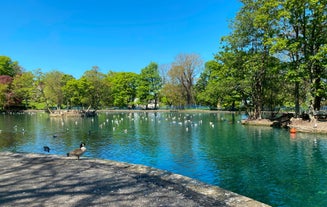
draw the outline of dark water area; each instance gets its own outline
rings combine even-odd
[[[241,125],[240,120],[245,117],[240,114],[218,113],[180,113],[150,112],[124,113],[119,112],[115,113],[100,113],[96,118],[52,118],[46,113],[31,113],[11,115],[0,114],[0,151],[25,152],[48,154],[42,149],[45,145],[50,147],[50,154],[56,154],[64,156],[72,149],[79,147],[80,142],[86,142],[87,151],[83,156],[88,157],[113,160],[145,165],[184,175],[252,198],[274,206],[327,206],[327,135],[298,133],[293,137],[286,129],[274,129],[269,127],[247,126]]]

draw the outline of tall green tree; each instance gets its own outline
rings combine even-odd
[[[82,81],[84,81],[87,87],[86,90],[86,98],[84,101],[89,104],[89,107],[94,107],[92,108],[97,109],[104,105],[106,103],[102,102],[106,99],[106,96],[109,96],[108,91],[109,93],[109,88],[107,87],[105,74],[99,72],[99,68],[97,66],[93,66],[91,70],[85,72],[82,77]]]
[[[112,98],[113,106],[120,107],[132,107],[133,104],[136,97],[136,92],[138,77],[139,75],[135,73],[129,72],[112,72],[112,71],[108,73],[107,78],[108,83],[110,88]]]
[[[247,52],[235,49],[231,47],[225,47],[223,51],[219,52],[215,57],[220,67],[213,71],[211,75],[209,84],[208,88],[211,92],[211,95],[215,93],[218,99],[220,108],[221,107],[234,109],[236,107],[246,106],[244,107],[248,108],[253,108],[252,99],[252,93],[253,89],[252,80],[253,75],[249,69],[244,64],[249,60]]]
[[[35,85],[34,76],[32,72],[25,72],[15,76],[12,83],[12,90],[17,100],[21,100],[24,102],[25,108],[28,108],[30,99],[34,96],[35,89]]]
[[[218,61],[221,61],[225,68],[225,72],[221,77],[232,80],[235,78],[234,84],[240,81],[241,85],[239,86],[248,86],[244,90],[236,86],[232,88],[239,89],[238,95],[242,98],[245,104],[249,103],[249,109],[251,109],[253,118],[261,118],[261,111],[268,105],[272,95],[276,96],[278,88],[269,89],[274,86],[274,82],[278,83],[282,81],[280,68],[280,62],[270,53],[272,45],[266,44],[276,33],[276,23],[277,25],[275,6],[277,1],[269,0],[242,0],[243,5],[241,9],[238,13],[232,25],[232,34],[224,38],[223,52],[216,57]],[[263,18],[263,14],[267,15],[272,18]],[[249,91],[249,97],[246,101],[243,97],[246,97]]]
[[[327,73],[326,69],[327,59],[326,49],[327,41],[326,35],[327,31],[326,24],[327,26],[327,1],[325,0],[320,1],[316,0],[308,0],[306,9],[308,25],[307,26],[307,30],[304,34],[307,39],[305,46],[306,51],[305,52],[306,68],[309,73],[310,80],[311,86],[311,93],[313,97],[314,107],[317,110],[319,110],[321,106],[321,101],[326,98],[327,78]]]
[[[160,75],[159,76],[158,66],[155,62],[151,62],[148,66],[142,69],[140,74],[139,77],[137,87],[137,96],[140,100],[143,103],[147,106],[150,101],[154,100],[155,109],[156,107],[157,109],[158,96],[162,85],[162,81]]]
[[[42,81],[44,85],[43,92],[44,97],[46,102],[47,107],[54,106],[55,106],[60,109],[65,102],[65,95],[63,89],[69,79],[74,78],[70,75],[68,75],[63,73],[59,71],[54,70],[49,72],[44,75],[44,79]]]
[[[272,49],[277,54],[287,54],[285,60],[288,64],[289,71],[286,73],[288,80],[294,84],[295,93],[294,94],[295,104],[297,115],[299,112],[300,101],[306,102],[307,106],[310,101],[314,101],[314,109],[320,109],[321,101],[326,98],[326,46],[327,39],[325,35],[327,28],[326,29],[327,17],[327,4],[326,0],[321,1],[313,0],[288,0],[282,1],[280,0],[278,7],[278,18],[279,24],[275,27],[279,32],[270,40],[266,43],[273,45]]]
[[[68,80],[66,84],[63,87],[63,91],[67,99],[68,105],[72,107],[75,106],[79,106],[86,107],[87,104],[89,104],[87,100],[87,90],[88,86],[86,82],[85,78],[77,79],[73,78],[69,80]]]
[[[284,67],[287,69],[284,74],[286,79],[284,80],[294,86],[289,88],[289,92],[293,94],[293,97],[296,115],[300,114],[300,102],[304,102],[306,98],[306,91],[309,91],[308,76],[302,64],[305,62],[304,55],[303,47],[305,40],[301,34],[305,27],[305,4],[302,0],[296,1],[292,0],[292,1],[287,0],[285,1],[276,1],[279,5],[275,7],[277,10],[277,16],[274,17],[280,22],[276,27],[277,32],[274,36],[267,40],[266,44],[271,45],[271,52],[282,59],[285,62]],[[271,17],[262,13],[262,21]]]
[[[31,104],[33,105],[32,107],[39,109],[45,109],[47,106],[47,104],[44,93],[45,83],[44,84],[45,76],[45,75],[39,67],[38,69],[37,69],[33,71],[34,81],[35,86],[34,89],[34,95],[35,96],[31,97]]]
[[[201,73],[200,77],[196,83],[196,87],[195,85],[196,90],[198,103],[206,106],[210,106],[211,108],[215,108],[218,106],[218,102],[221,101],[221,97],[224,96],[218,90],[223,88],[223,91],[225,91],[225,87],[223,87],[228,85],[220,85],[219,82],[219,78],[218,73],[222,65],[220,65],[217,61],[213,60],[212,60],[205,63],[205,68],[203,72]]]

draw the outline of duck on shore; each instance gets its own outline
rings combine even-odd
[[[85,143],[81,143],[80,146],[80,148],[75,149],[67,153],[67,157],[72,156],[76,156],[78,159],[79,161],[80,156],[83,155],[86,150],[85,145]]]

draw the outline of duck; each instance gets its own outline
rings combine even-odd
[[[43,148],[45,152],[50,152],[50,148],[48,146],[44,146]]]
[[[78,159],[79,161],[80,156],[83,155],[86,150],[85,145],[85,143],[81,143],[80,146],[80,148],[75,149],[67,153],[67,157],[72,156],[76,156]]]

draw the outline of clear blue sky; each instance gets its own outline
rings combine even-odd
[[[238,0],[106,0],[0,0],[0,55],[9,56],[13,61],[17,61],[27,71],[32,71],[39,68],[44,72],[58,70],[78,78],[93,66],[98,66],[101,72],[117,71],[132,72],[138,73],[152,61],[160,64],[170,64],[179,53],[195,53],[200,55],[204,61],[213,60],[213,54],[218,51],[221,37],[230,33],[228,26],[230,21],[234,18],[241,5]]]

